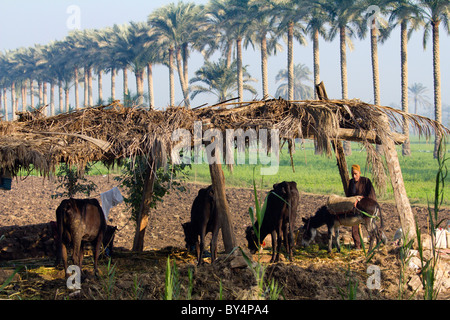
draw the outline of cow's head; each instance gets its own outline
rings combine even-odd
[[[198,240],[197,236],[194,233],[191,222],[187,222],[183,224],[182,225],[185,236],[186,248],[191,251],[194,251],[195,249],[196,244]]]
[[[248,247],[251,253],[254,254],[258,250],[257,245],[257,237],[253,228],[253,226],[248,226],[246,229],[246,238],[248,243]]]
[[[302,246],[306,247],[309,246],[316,236],[317,232],[317,230],[311,226],[310,222],[311,218],[305,219],[306,218],[302,218],[302,220],[304,224],[301,228],[303,232],[302,239]]]

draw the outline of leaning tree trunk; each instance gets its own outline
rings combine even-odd
[[[437,122],[442,123],[442,117],[441,94],[441,90],[440,67],[440,60],[439,37],[439,22],[432,22],[433,42],[433,68],[434,90],[435,119]],[[440,144],[442,137],[438,130],[435,134],[435,139],[434,158],[437,158],[442,155],[438,155]]]
[[[340,54],[341,76],[341,81],[342,99],[348,99],[348,88],[347,73],[346,50],[346,35],[345,26],[339,27],[340,37]],[[345,154],[346,156],[350,156],[352,152],[351,149],[351,143],[348,141],[344,141],[343,145]]]
[[[406,242],[416,238],[415,225],[415,221],[405,187],[395,145],[393,141],[390,137],[384,137],[382,140],[385,158],[390,177],[397,209],[399,215],[402,228]],[[383,115],[384,127],[389,128],[389,123],[387,116]]]
[[[407,32],[407,21],[403,20],[401,23],[401,97],[402,111],[408,113],[409,109],[408,102],[408,75],[407,52]],[[407,119],[403,117],[403,133],[408,139],[403,143],[402,148],[402,156],[410,156],[411,154],[409,135],[409,124]]]
[[[243,102],[243,72],[242,51],[242,38],[238,37],[236,41],[237,55],[237,78],[238,90],[239,102]]]
[[[288,31],[288,82],[288,100],[290,101],[294,99],[294,72],[293,51],[293,32],[294,24],[293,22],[289,22]]]
[[[153,196],[153,191],[154,183],[156,175],[155,168],[155,163],[152,159],[148,159],[150,164],[147,166],[144,179],[144,183],[143,196],[139,212],[136,218],[136,228],[132,251],[143,251],[144,245],[144,239],[146,228],[148,224],[149,215]]]

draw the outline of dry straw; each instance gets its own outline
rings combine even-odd
[[[182,107],[170,107],[163,111],[124,107],[116,101],[110,105],[83,109],[51,117],[42,117],[42,109],[20,114],[19,120],[14,122],[0,122],[0,168],[8,169],[15,175],[21,169],[34,168],[44,175],[54,172],[58,163],[63,162],[83,168],[88,161],[100,161],[110,164],[127,157],[133,158],[140,155],[151,155],[164,164],[170,154],[171,149],[177,141],[172,141],[172,133],[177,129],[187,129],[193,133],[194,121],[202,121],[204,129],[212,127],[222,130],[229,129],[279,129],[280,140],[289,141],[290,151],[293,152],[296,138],[314,138],[317,150],[331,157],[332,151],[330,142],[334,139],[351,139],[361,141],[368,151],[368,156],[373,167],[381,171],[383,167],[381,157],[376,155],[373,138],[378,142],[388,139],[397,139],[391,132],[400,129],[405,118],[419,133],[428,137],[436,130],[443,134],[450,134],[449,130],[433,120],[421,116],[408,114],[392,108],[371,105],[357,100],[328,100],[288,101],[281,99],[270,100],[233,103],[224,103],[208,107],[189,109]]]

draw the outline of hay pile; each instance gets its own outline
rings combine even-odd
[[[172,148],[178,141],[172,141],[172,133],[177,129],[186,129],[193,133],[194,121],[202,121],[204,130],[211,127],[224,131],[228,129],[278,129],[280,139],[289,141],[290,151],[294,152],[295,138],[307,138],[315,140],[318,151],[331,155],[331,139],[353,139],[362,142],[366,148],[373,164],[381,161],[373,151],[372,141],[381,142],[385,139],[394,139],[390,129],[398,129],[404,118],[408,119],[420,133],[428,136],[435,130],[448,134],[449,130],[438,123],[427,118],[403,113],[399,110],[371,105],[357,100],[330,100],[288,101],[280,99],[267,100],[238,103],[225,103],[203,108],[189,109],[182,107],[170,107],[163,111],[138,108],[127,108],[115,102],[110,105],[83,109],[70,113],[45,118],[39,117],[21,117],[22,121],[10,122],[0,122],[0,168],[7,169],[15,175],[21,169],[29,169],[34,168],[44,175],[53,173],[58,163],[63,162],[83,168],[90,161],[101,161],[108,165],[124,158],[133,158],[140,155],[149,155],[164,162],[169,158]],[[352,130],[350,135],[342,136],[342,130]]]

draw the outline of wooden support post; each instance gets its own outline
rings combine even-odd
[[[209,164],[212,185],[214,192],[215,202],[218,214],[222,232],[222,236],[226,253],[231,253],[236,244],[235,236],[233,232],[232,226],[232,222],[231,218],[229,214],[229,208],[226,196],[225,185],[225,180],[223,171],[221,163]]]
[[[146,228],[148,224],[148,219],[151,206],[150,207],[153,196],[154,183],[156,175],[155,168],[155,161],[149,158],[150,165],[147,166],[144,181],[143,199],[142,200],[139,213],[136,222],[136,230],[133,245],[132,251],[143,251],[144,245],[144,239]]]
[[[384,152],[392,186],[397,209],[400,219],[402,229],[407,242],[408,241],[416,238],[415,227],[415,221],[405,187],[399,162],[397,153],[394,142],[387,136],[385,143],[382,145]],[[388,119],[385,117],[385,126],[389,127]]]
[[[335,152],[337,163],[337,164],[341,178],[345,195],[345,196],[349,196],[348,192],[349,182],[350,181],[348,169],[344,151],[342,141],[338,140],[334,141],[331,141]]]

